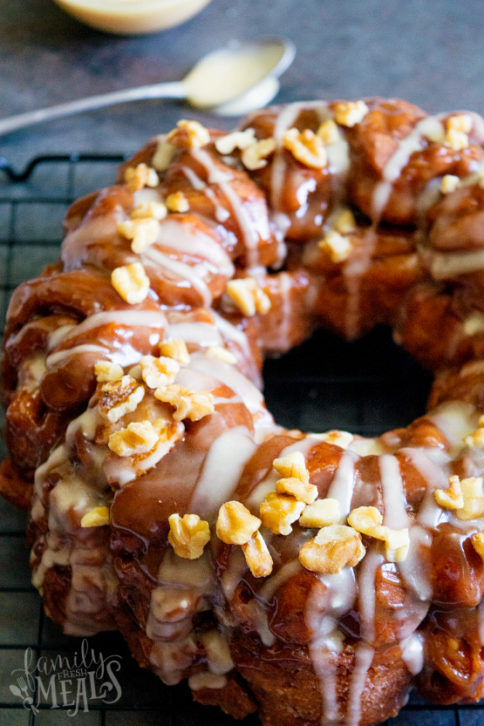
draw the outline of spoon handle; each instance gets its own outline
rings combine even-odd
[[[186,90],[183,82],[166,82],[106,93],[93,96],[34,111],[24,113],[6,118],[0,120],[0,135],[4,134],[42,122],[64,117],[75,114],[116,104],[139,100],[161,98],[175,98],[182,99],[186,98]]]

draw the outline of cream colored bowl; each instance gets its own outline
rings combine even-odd
[[[211,0],[54,0],[62,9],[79,20],[94,28],[117,34],[130,34],[149,33],[172,27],[185,21],[201,10]]]

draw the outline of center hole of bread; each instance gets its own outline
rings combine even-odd
[[[325,331],[317,331],[307,342],[276,359],[268,359],[264,366],[264,392],[267,406],[278,423],[288,428],[297,428],[303,431],[321,432],[331,429],[341,429],[367,436],[376,436],[390,429],[408,425],[412,420],[424,413],[433,377],[393,341],[390,330],[376,330],[363,339],[349,343]]]

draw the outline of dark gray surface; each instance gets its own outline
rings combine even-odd
[[[483,33],[484,7],[482,0],[285,0],[214,0],[204,11],[181,27],[149,36],[117,37],[91,30],[66,15],[49,0],[0,0],[0,116],[6,116],[82,96],[163,80],[179,79],[199,56],[234,37],[251,38],[255,36],[285,33],[295,41],[299,53],[293,66],[285,76],[280,99],[287,100],[315,97],[354,97],[377,94],[403,97],[433,111],[464,107],[483,112],[482,80],[484,73]],[[135,107],[126,105],[12,134],[0,141],[1,152],[17,164],[40,152],[59,150],[134,150],[150,135],[170,127],[181,114],[180,106],[153,101]],[[221,122],[225,127],[232,123],[226,119]]]

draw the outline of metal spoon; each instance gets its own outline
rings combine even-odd
[[[0,135],[43,122],[120,103],[149,99],[164,98],[184,99],[193,107],[227,115],[240,115],[268,103],[278,91],[279,85],[277,79],[293,61],[295,54],[294,44],[289,40],[281,38],[272,38],[247,43],[234,41],[225,47],[214,51],[203,57],[192,69],[182,81],[153,84],[94,96],[14,116],[0,120]]]

